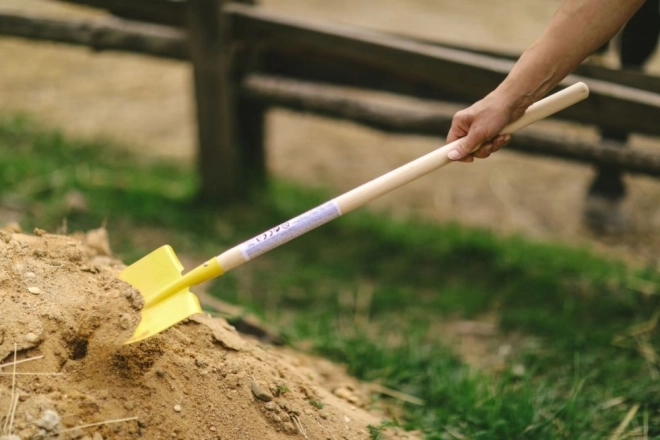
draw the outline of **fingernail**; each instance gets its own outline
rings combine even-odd
[[[452,160],[457,160],[461,158],[460,152],[457,150],[453,150],[448,153],[448,158]]]

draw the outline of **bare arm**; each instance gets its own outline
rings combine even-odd
[[[447,143],[463,137],[461,144],[450,157],[455,160],[473,161],[471,153],[477,145],[483,143],[479,151],[474,153],[474,157],[486,157],[509,142],[510,136],[496,136],[506,124],[520,117],[527,107],[542,97],[579,65],[582,61],[616,34],[641,6],[645,0],[563,0],[546,29],[537,40],[523,53],[506,78],[493,92],[472,106],[456,114],[447,138]]]

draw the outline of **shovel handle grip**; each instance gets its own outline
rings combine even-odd
[[[360,186],[339,196],[332,200],[273,228],[217,256],[217,262],[224,272],[232,269],[313,229],[355,209],[362,206],[370,201],[452,162],[448,157],[448,153],[455,147],[458,141],[454,141]],[[585,83],[580,82],[545,98],[530,106],[521,118],[505,126],[501,133],[510,134],[587,98],[590,91]]]

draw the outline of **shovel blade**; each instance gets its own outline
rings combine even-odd
[[[193,315],[202,312],[198,298],[191,292],[187,288],[178,293],[149,307],[144,308],[141,312],[141,320],[132,337],[123,344],[131,344],[153,336],[180,322]]]
[[[134,334],[125,344],[133,343],[151,337],[193,315],[202,312],[198,299],[187,287],[176,290],[170,295],[157,301],[153,301],[159,297],[164,290],[169,289],[182,278],[183,265],[182,265],[169,245],[165,245],[157,249],[126,268],[119,274],[119,278],[129,283],[138,290],[145,300],[145,305],[141,311],[141,320]]]

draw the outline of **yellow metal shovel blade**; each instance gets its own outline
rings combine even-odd
[[[202,309],[196,296],[188,290],[189,285],[185,284],[181,274],[183,267],[170,246],[166,245],[159,248],[126,268],[119,274],[119,278],[127,282],[137,289],[144,298],[145,304],[141,312],[141,320],[133,336],[127,343],[133,343],[155,335],[196,313],[200,313]]]
[[[178,293],[149,307],[145,307],[141,312],[141,320],[134,334],[125,344],[129,344],[143,340],[159,333],[193,315],[202,312],[198,298],[186,288]]]

